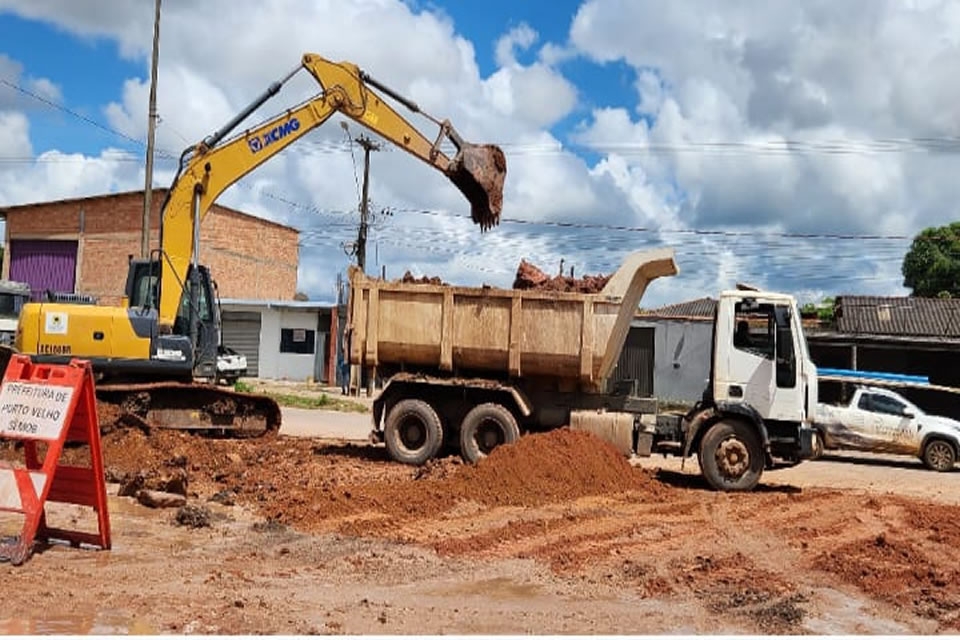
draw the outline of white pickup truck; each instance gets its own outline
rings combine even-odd
[[[847,406],[818,404],[815,422],[814,457],[819,456],[824,449],[850,449],[873,452],[912,455],[920,458],[928,468],[938,471],[952,470],[960,452],[960,422],[949,418],[927,414],[897,393],[886,389],[870,387],[858,387]]]

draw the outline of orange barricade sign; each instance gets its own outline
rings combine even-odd
[[[103,462],[92,369],[88,361],[74,360],[68,365],[33,364],[27,356],[16,355],[11,358],[0,388],[0,439],[22,441],[25,459],[23,468],[0,462],[0,511],[24,514],[23,532],[12,543],[0,544],[0,559],[19,565],[30,556],[34,541],[64,540],[76,547],[83,543],[106,549],[111,547]],[[97,515],[98,533],[91,533],[47,527],[45,505],[48,500],[92,507]],[[86,443],[89,447],[91,463],[89,467],[66,466],[59,463],[64,444],[68,442]],[[38,455],[39,444],[46,445],[43,460]]]

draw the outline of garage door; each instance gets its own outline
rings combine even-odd
[[[223,344],[244,355],[247,360],[247,375],[253,377],[259,376],[258,360],[259,354],[261,319],[259,312],[246,312],[224,311],[222,316],[223,336]]]
[[[10,245],[10,279],[30,284],[33,300],[41,300],[48,290],[60,293],[73,293],[75,289],[77,241],[61,241],[12,239]]]

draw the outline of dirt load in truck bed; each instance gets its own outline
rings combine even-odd
[[[534,265],[522,259],[518,267],[513,285],[513,289],[528,290],[537,290],[588,293],[598,293],[603,289],[610,277],[602,275],[587,275],[581,278],[575,278],[571,276],[558,275],[553,277],[548,276],[540,269]]]
[[[317,583],[357,582],[364,591],[386,579],[414,584],[448,566],[452,581],[465,570],[506,572],[512,582],[542,584],[546,594],[568,594],[569,602],[594,599],[627,607],[609,619],[623,621],[638,604],[681,615],[644,613],[650,629],[783,633],[911,633],[958,632],[960,624],[960,506],[855,490],[805,489],[772,483],[768,475],[758,491],[739,495],[708,491],[696,476],[635,468],[605,443],[588,434],[564,429],[522,438],[516,445],[502,447],[473,467],[448,456],[420,469],[389,462],[383,448],[270,435],[256,440],[208,439],[174,431],[119,428],[103,436],[108,479],[121,483],[140,473],[148,485],[183,469],[192,501],[240,505],[282,529],[282,524],[306,536],[322,536],[291,547],[290,567],[312,567],[302,580]],[[484,631],[463,603],[457,603],[456,623],[432,622],[434,600],[405,602],[429,630]],[[251,564],[245,552],[236,556],[236,569],[278,588],[276,560]],[[277,629],[270,611],[247,607],[236,624],[247,632]],[[76,575],[50,569],[50,580],[30,581],[38,590],[57,591],[65,579],[73,593],[85,593]],[[98,569],[91,595],[121,589],[143,592],[135,566],[127,582],[105,581]],[[634,627],[559,624],[547,618],[536,623],[541,631],[634,631]],[[315,548],[331,554],[341,547],[350,563],[328,565],[310,555]],[[117,535],[118,546],[143,545],[144,558],[157,555],[150,539]],[[401,609],[393,609],[389,621],[370,630],[401,632]],[[23,603],[23,585],[0,590],[0,597]],[[78,463],[87,456],[83,448],[70,447],[65,454],[66,462]],[[220,533],[210,536],[208,555],[219,553]],[[0,457],[14,460],[20,452],[5,444]],[[198,551],[167,561],[196,563]],[[156,612],[156,601],[145,594],[145,612]],[[510,627],[534,632],[517,617]],[[69,555],[42,554],[52,562]],[[211,556],[213,567],[224,562]]]

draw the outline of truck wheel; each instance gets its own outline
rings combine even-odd
[[[385,421],[384,441],[390,457],[397,462],[413,465],[422,465],[436,455],[444,441],[441,422],[434,409],[426,401],[415,399],[407,399],[399,402],[392,407]]]
[[[943,472],[952,470],[955,464],[956,456],[953,446],[949,442],[939,439],[932,439],[925,445],[923,453],[923,461],[928,468],[935,471]]]
[[[461,424],[460,431],[460,441],[461,455],[466,462],[475,463],[486,456],[499,445],[513,443],[518,439],[520,435],[517,423],[511,412],[501,405],[496,403],[485,403],[475,407],[466,415]]]
[[[764,467],[763,452],[756,432],[748,425],[739,421],[722,420],[711,426],[701,441],[699,453],[699,461],[703,475],[713,489],[727,491],[750,491],[758,484]]]

